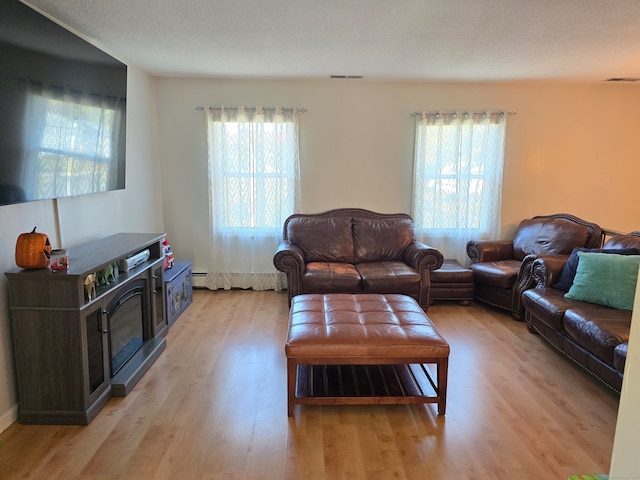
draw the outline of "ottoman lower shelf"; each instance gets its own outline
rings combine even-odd
[[[427,387],[437,395],[437,389],[431,377],[432,373],[423,365],[394,364],[390,365],[352,365],[297,365],[296,404],[326,405],[357,404],[405,404],[438,403],[437,396],[429,396],[424,392]]]

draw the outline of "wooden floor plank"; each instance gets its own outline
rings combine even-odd
[[[0,478],[7,480],[19,478],[99,479],[208,479],[223,480],[293,479],[329,480],[340,479],[501,479],[568,478],[569,474],[608,473],[619,397],[565,358],[507,314],[478,305],[463,307],[453,303],[439,303],[429,308],[428,315],[451,346],[446,418],[438,417],[435,405],[297,406],[294,418],[286,415],[286,360],[284,352],[288,315],[286,293],[267,292],[195,290],[193,303],[169,330],[166,350],[127,397],[112,399],[89,426],[43,426],[14,424],[0,434]]]

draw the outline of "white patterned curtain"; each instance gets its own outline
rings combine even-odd
[[[210,289],[250,288],[255,290],[282,289],[286,282],[284,275],[273,266],[273,256],[282,237],[283,224],[287,217],[299,209],[300,199],[298,138],[298,110],[290,108],[223,107],[207,107],[210,219],[210,257],[205,286]]]
[[[423,242],[440,250],[446,258],[456,259],[463,265],[467,265],[466,244],[471,239],[497,239],[500,232],[500,213],[505,131],[505,112],[461,112],[416,113],[414,170],[412,215],[416,226],[418,238]]]

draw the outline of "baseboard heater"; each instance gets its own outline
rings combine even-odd
[[[192,286],[195,288],[204,288],[205,286],[205,282],[207,274],[203,273],[193,272],[192,275]]]

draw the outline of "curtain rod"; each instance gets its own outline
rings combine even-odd
[[[517,115],[517,112],[511,111],[495,110],[497,111],[487,111],[473,112],[461,110],[462,111],[442,111],[430,112],[428,111],[425,113],[439,115],[444,114],[455,114],[459,113],[474,114],[499,113],[504,113],[509,116],[513,116]],[[423,112],[414,112],[409,115],[414,116],[421,115]]]
[[[304,113],[308,111],[305,107],[298,108],[290,107],[280,107],[284,110],[294,110],[299,113]],[[194,110],[202,111],[206,108],[223,108],[221,107],[217,107],[213,106],[209,107],[201,106],[196,106]],[[262,110],[276,110],[277,107],[263,107]],[[232,110],[233,109],[238,110],[239,107],[228,106],[230,107],[224,107],[224,109],[228,109]],[[243,107],[246,109],[256,111],[257,107]]]

